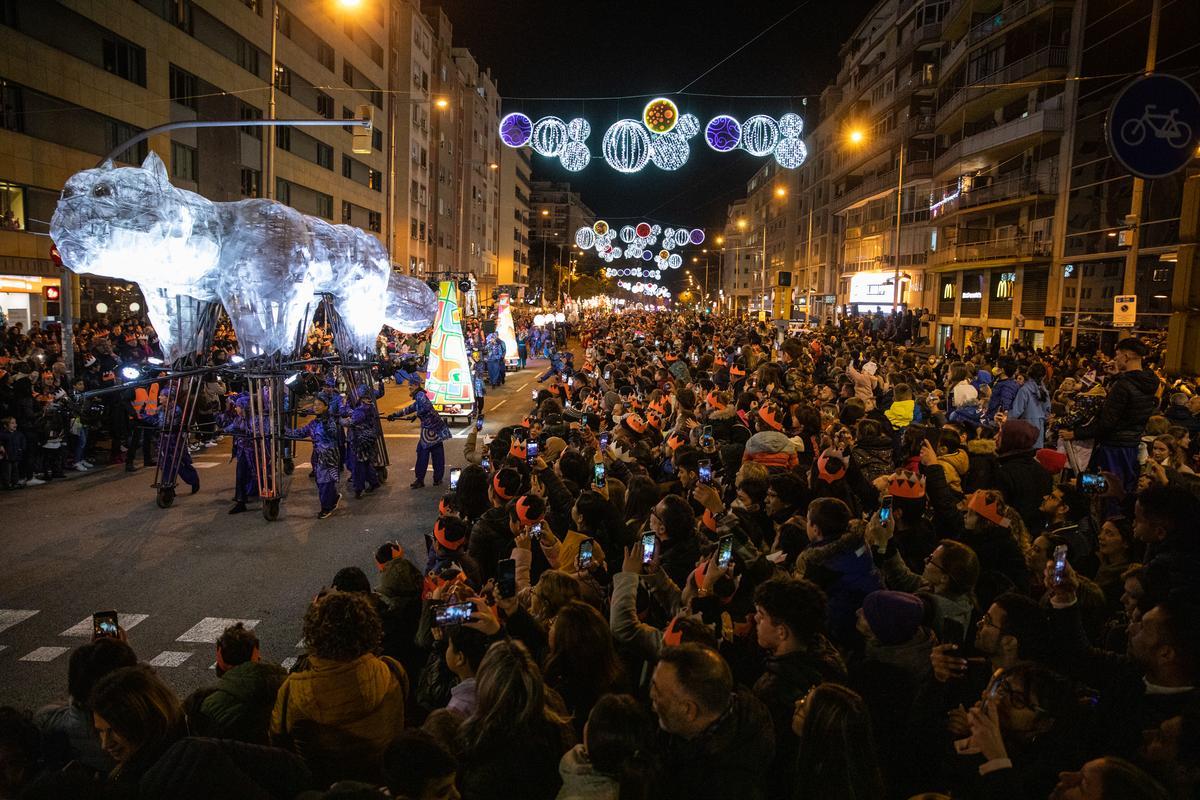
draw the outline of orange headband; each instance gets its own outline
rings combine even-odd
[[[980,490],[973,493],[968,501],[967,508],[997,525],[1006,528],[1011,526],[1010,520],[1001,513],[997,500],[989,500],[986,491]]]

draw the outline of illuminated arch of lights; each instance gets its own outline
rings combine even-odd
[[[693,113],[681,113],[673,101],[659,96],[646,104],[640,119],[620,119],[610,125],[601,136],[600,155],[613,170],[628,174],[639,173],[650,163],[664,171],[675,171],[687,164],[691,149],[690,140],[702,132],[704,140],[713,151],[724,153],[740,150],[757,157],[773,156],[780,168],[797,169],[808,157],[807,146],[801,137],[804,127],[803,119],[793,112],[784,113],[778,119],[758,113],[742,121],[730,115],[716,115],[704,127]],[[576,173],[590,165],[593,155],[587,141],[593,128],[585,118],[575,118],[567,122],[557,116],[545,116],[535,120],[520,112],[510,112],[503,117],[499,126],[500,139],[506,146],[514,148],[528,146],[545,158],[557,158],[565,169]]]
[[[635,259],[651,262],[660,270],[681,268],[683,261],[682,256],[670,251],[690,245],[701,245],[705,240],[705,231],[700,228],[664,227],[646,222],[614,228],[606,220],[599,220],[591,226],[580,227],[575,233],[575,244],[582,250],[594,250],[601,259],[610,264],[620,258]]]

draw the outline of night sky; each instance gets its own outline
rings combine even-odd
[[[583,115],[591,124],[592,163],[580,173],[567,172],[556,161],[533,154],[534,179],[568,181],[598,215],[619,224],[644,219],[665,224],[713,229],[724,224],[726,204],[744,194],[745,182],[764,161],[743,152],[720,154],[710,151],[701,134],[691,140],[691,159],[679,170],[665,173],[652,165],[629,176],[614,170],[600,157],[600,140],[608,126],[620,117],[639,118],[647,97],[606,100],[565,99],[664,93],[704,123],[720,112],[742,119],[759,112],[777,118],[790,109],[814,124],[818,95],[837,73],[837,50],[876,2],[872,0],[818,0],[732,4],[701,3],[673,0],[597,2],[534,0],[440,0],[454,27],[455,46],[468,46],[481,65],[490,67],[505,99],[501,112],[521,111],[533,118],[553,114],[565,119]],[[700,75],[796,7],[800,8],[744,49],[700,79]],[[733,96],[729,97],[680,96],[675,93],[691,82],[686,92]],[[811,95],[807,109],[802,105],[802,95]]]

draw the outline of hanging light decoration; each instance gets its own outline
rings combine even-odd
[[[643,125],[636,120],[624,119],[615,123],[605,132],[602,142],[602,151],[605,161],[618,172],[631,173],[640,171],[650,159],[651,151],[650,136]]]

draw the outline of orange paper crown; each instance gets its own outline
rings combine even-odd
[[[967,508],[995,524],[1006,528],[1010,526],[1010,520],[1002,513],[998,496],[989,496],[987,491],[980,490],[973,493],[968,501]]]
[[[888,490],[889,496],[910,499],[920,499],[926,497],[926,482],[924,477],[915,473],[905,470],[897,472],[889,481]]]
[[[770,403],[759,409],[758,414],[759,418],[767,425],[774,430],[782,432],[783,426],[781,419],[781,410],[776,404]]]

